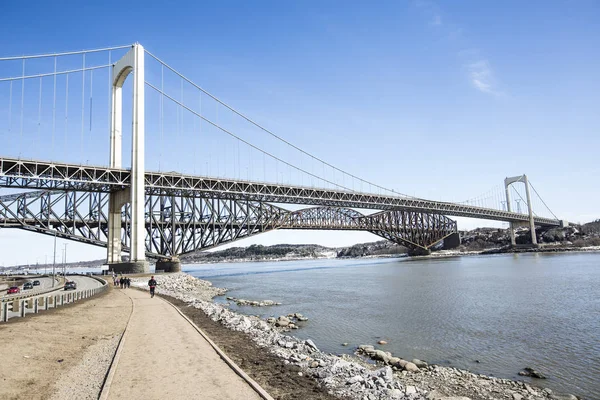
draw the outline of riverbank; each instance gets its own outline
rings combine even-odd
[[[227,305],[214,303],[210,299],[213,295],[225,293],[222,289],[215,288],[208,282],[181,273],[159,277],[158,293],[176,299],[179,307],[203,329],[216,329],[215,334],[209,334],[241,367],[252,366],[257,355],[246,351],[250,344],[259,348],[258,354],[269,355],[268,359],[259,358],[258,362],[262,370],[285,374],[291,381],[309,378],[318,388],[339,398],[359,399],[436,399],[464,397],[472,400],[495,399],[566,399],[577,399],[570,395],[560,395],[548,389],[537,388],[526,383],[480,375],[450,367],[420,364],[420,368],[413,363],[402,363],[390,354],[385,354],[385,345],[378,345],[383,355],[377,363],[359,355],[337,355],[322,353],[312,341],[299,339],[290,335],[287,327],[277,327],[257,317],[238,314],[228,309]],[[145,288],[146,280],[134,280],[134,285]],[[221,346],[218,341],[225,341],[225,346]],[[310,396],[301,398],[324,398]],[[260,379],[254,378],[262,385]]]

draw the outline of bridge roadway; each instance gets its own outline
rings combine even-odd
[[[324,189],[269,183],[256,182],[187,175],[170,172],[145,172],[145,189],[147,195],[169,195],[185,197],[213,197],[223,199],[259,201],[263,202],[342,207],[381,210],[403,210],[511,222],[527,222],[529,215],[456,203],[435,201],[417,198],[374,194],[353,191]],[[0,187],[51,190],[72,190],[86,192],[115,192],[130,187],[131,171],[126,169],[113,169],[106,167],[70,164],[33,160],[23,160],[8,158],[0,158]],[[534,217],[535,225],[546,226],[560,226],[561,222],[550,218]]]
[[[75,290],[64,291],[60,286],[56,286],[57,290],[51,292],[45,291],[42,293],[36,294],[36,290],[23,290],[17,295],[9,295],[3,296],[3,300],[13,297],[31,294],[33,298],[37,299],[38,297],[71,292],[77,292],[89,289],[94,289],[103,285],[97,280],[93,278],[81,275],[67,275],[67,278],[75,282],[77,289]],[[41,284],[45,285],[47,291],[48,285],[51,287],[51,278],[41,278],[40,280]],[[8,311],[8,318],[19,317],[19,312]],[[26,309],[26,314],[33,313],[33,310]],[[38,279],[33,277],[29,280],[34,281],[32,280]],[[45,282],[41,281],[44,279]]]

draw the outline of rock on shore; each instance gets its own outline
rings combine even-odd
[[[345,355],[337,356],[321,352],[311,340],[303,340],[283,334],[275,325],[283,326],[291,322],[287,316],[273,318],[268,322],[254,316],[246,316],[233,312],[223,305],[211,302],[211,298],[224,293],[224,289],[215,288],[208,282],[197,279],[183,273],[158,276],[157,292],[180,299],[203,311],[214,321],[218,321],[229,329],[246,333],[254,342],[282,359],[285,364],[291,364],[298,368],[298,373],[314,378],[331,393],[341,398],[361,400],[405,399],[416,400],[470,400],[489,399],[532,400],[577,398],[555,393],[548,389],[535,388],[526,383],[476,374],[454,368],[429,365],[423,361],[414,359],[410,362],[368,345],[360,346],[359,352],[376,360],[376,364],[370,364],[359,357]],[[137,278],[132,284],[139,287],[146,287],[147,282]]]

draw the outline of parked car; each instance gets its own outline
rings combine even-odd
[[[7,290],[7,294],[15,294],[20,293],[20,288],[16,286],[12,286]]]
[[[23,286],[23,290],[26,290],[33,289],[33,284],[30,282],[26,282]]]
[[[40,285],[40,281],[38,280],[34,280],[33,282],[33,286],[38,286]]]
[[[71,290],[76,290],[76,283],[73,281],[67,281],[64,286],[64,290],[68,290],[73,289]]]

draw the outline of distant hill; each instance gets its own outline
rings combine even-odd
[[[346,247],[332,248],[314,244],[301,245],[295,244],[281,244],[269,246],[253,245],[246,247],[235,247],[211,252],[203,251],[198,251],[181,256],[181,262],[186,263],[204,263],[238,261],[262,261],[288,259],[361,257],[372,256],[395,256],[408,253],[407,248],[385,240],[363,243]],[[600,246],[600,219],[581,225],[575,225],[564,228],[536,229],[538,243],[570,247]],[[478,228],[468,231],[461,231],[461,244],[457,251],[484,251],[489,249],[507,247],[510,243],[510,237],[507,229],[495,228]],[[529,229],[519,227],[516,231],[516,243],[521,244],[531,243]],[[67,267],[95,267],[105,264],[105,259],[86,261],[68,263]],[[38,271],[45,269],[51,270],[53,264],[38,264]],[[21,265],[16,267],[20,269],[35,269],[36,265]],[[57,268],[61,268],[62,264],[56,264]]]

